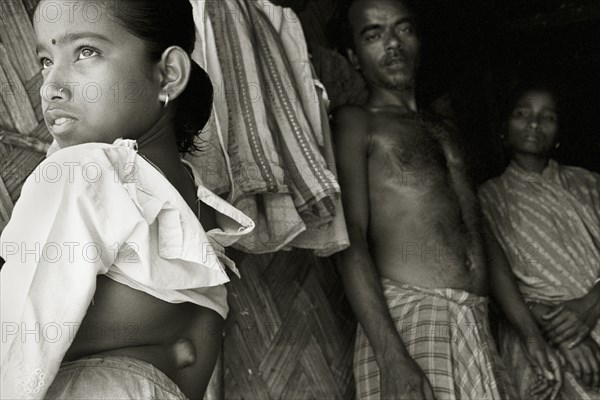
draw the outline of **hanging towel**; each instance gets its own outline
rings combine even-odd
[[[187,158],[199,172],[206,185],[215,192],[229,194],[228,200],[257,223],[254,232],[235,245],[240,249],[252,253],[264,253],[291,247],[313,248],[318,255],[328,255],[349,245],[340,200],[340,189],[334,173],[333,158],[329,161],[325,155],[331,152],[331,141],[326,112],[314,80],[314,74],[299,20],[292,10],[279,7],[265,1],[229,0],[230,1],[193,2],[196,25],[200,34],[193,57],[210,75],[216,90],[213,117],[203,133],[203,139],[209,141],[208,150]]]

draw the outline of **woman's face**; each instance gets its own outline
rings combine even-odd
[[[510,115],[508,121],[508,134],[507,138],[508,144],[515,152],[535,155],[540,156],[547,156],[556,143],[558,138],[558,122],[557,117],[556,102],[552,94],[546,91],[539,90],[529,91],[524,93],[517,102]]]
[[[88,142],[98,142],[111,143],[119,137],[135,139],[155,124],[160,116],[161,104],[159,100],[159,76],[145,57],[144,43],[117,23],[114,16],[102,1],[64,2],[42,0],[36,11],[34,26],[37,39],[37,52],[42,70],[44,84],[41,89],[42,105],[45,121],[51,133],[61,147],[65,147]]]

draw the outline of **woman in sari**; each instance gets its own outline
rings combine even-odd
[[[565,375],[562,387],[555,395],[563,399],[600,399],[600,323],[600,215],[600,175],[581,168],[560,165],[549,156],[559,146],[558,129],[558,98],[548,85],[531,85],[518,87],[509,99],[503,139],[511,154],[511,161],[502,175],[486,182],[481,188],[479,194],[485,218],[490,232],[490,253],[496,254],[495,268],[492,268],[492,284],[499,302],[524,302],[547,342],[558,356]],[[513,371],[515,383],[522,398],[528,398],[527,392],[535,378],[535,373],[527,355],[526,346],[515,328],[518,324],[508,316],[509,322],[500,323],[499,343],[502,355],[509,370]]]

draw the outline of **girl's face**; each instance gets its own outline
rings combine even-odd
[[[540,156],[547,156],[557,142],[558,122],[557,117],[556,102],[552,94],[546,91],[538,90],[525,92],[520,98],[510,114],[508,122],[508,133],[507,140],[509,145],[515,152],[535,155]]]
[[[37,52],[42,70],[44,84],[41,89],[42,106],[45,121],[51,133],[61,147],[65,147],[88,142],[98,142],[111,143],[119,137],[136,139],[156,123],[161,113],[159,74],[145,58],[144,43],[117,23],[114,16],[102,1],[64,2],[42,0],[37,8],[34,25],[37,41]]]

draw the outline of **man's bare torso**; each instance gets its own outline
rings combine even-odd
[[[368,124],[368,135],[369,237],[371,253],[381,275],[399,282],[424,287],[461,289],[480,294],[485,294],[485,271],[479,229],[478,205],[474,192],[468,181],[464,158],[460,147],[446,126],[424,115],[402,115],[390,110],[364,109]]]

